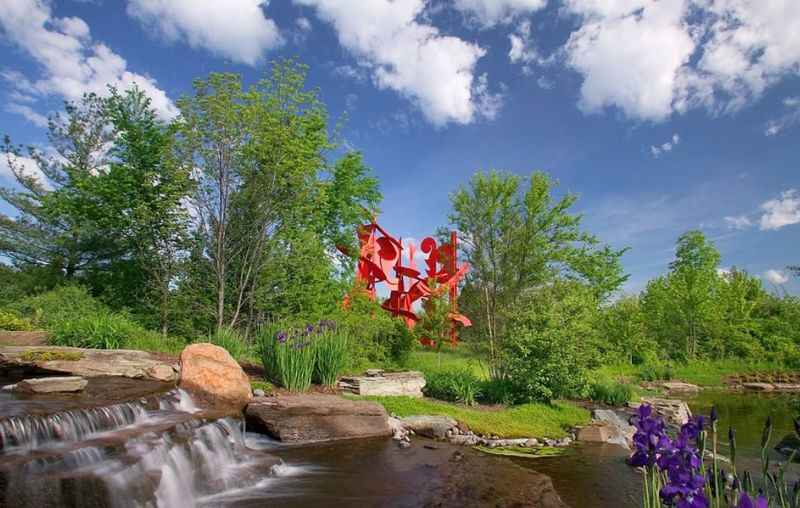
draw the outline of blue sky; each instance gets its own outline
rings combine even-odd
[[[800,2],[789,0],[286,0],[177,0],[81,1],[3,0],[0,4],[0,129],[16,142],[45,145],[45,117],[85,91],[103,91],[107,82],[123,88],[135,82],[149,93],[163,118],[175,116],[174,100],[191,90],[191,80],[213,71],[238,71],[250,83],[259,77],[271,59],[292,55],[310,66],[309,84],[318,87],[334,121],[347,118],[342,134],[347,146],[361,151],[381,181],[385,198],[380,223],[398,235],[420,239],[446,221],[449,194],[479,169],[501,169],[524,175],[540,168],[559,180],[558,192],[577,192],[586,227],[614,246],[632,248],[623,261],[631,277],[626,290],[639,291],[649,278],[664,271],[672,257],[675,239],[685,230],[699,228],[715,241],[722,254],[722,266],[738,266],[764,278],[766,284],[800,293],[800,284],[786,275],[785,266],[800,261]],[[8,167],[1,161],[0,180],[8,183]]]

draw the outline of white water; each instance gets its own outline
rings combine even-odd
[[[0,421],[0,474],[5,481],[0,481],[0,505],[28,507],[72,505],[85,506],[191,508],[201,506],[220,506],[227,497],[235,498],[246,492],[267,489],[270,478],[292,474],[291,466],[277,465],[270,455],[246,448],[241,422],[231,419],[206,420],[197,415],[199,409],[185,391],[173,390],[159,401],[159,411],[148,411],[144,403],[135,402],[99,408],[69,411],[47,416],[23,416]],[[71,483],[69,489],[64,487],[65,478]]]

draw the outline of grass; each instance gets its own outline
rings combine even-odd
[[[412,353],[408,361],[407,368],[410,370],[417,370],[426,373],[447,370],[466,369],[472,371],[474,375],[480,379],[488,379],[489,375],[486,365],[481,362],[478,357],[469,351],[463,346],[460,346],[455,349],[444,347],[440,354],[435,351],[416,351]]]
[[[271,394],[274,390],[274,385],[268,381],[254,380],[250,381],[251,386],[251,390],[256,391],[254,390],[260,389],[264,391],[265,395]]]
[[[712,361],[705,361],[697,360],[686,363],[675,363],[671,365],[672,379],[707,387],[722,387],[727,376],[760,373],[776,373],[785,372],[790,369],[776,363],[734,359],[721,359]],[[624,364],[604,366],[593,372],[595,376],[630,382],[638,382],[641,378],[642,366]]]
[[[575,426],[588,423],[590,416],[588,411],[567,402],[555,402],[551,405],[543,404],[526,404],[517,406],[496,408],[476,407],[467,407],[429,399],[420,399],[408,397],[366,397],[383,405],[387,411],[402,417],[414,415],[444,415],[466,424],[474,433],[486,435],[496,435],[502,438],[559,438],[567,435],[567,430]]]
[[[29,362],[39,362],[56,361],[60,360],[65,361],[79,361],[83,356],[81,352],[73,351],[26,351],[21,354],[20,358],[24,361]]]

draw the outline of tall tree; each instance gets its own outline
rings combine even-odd
[[[79,196],[81,187],[88,185],[92,177],[98,174],[107,163],[107,146],[115,135],[108,125],[103,100],[94,94],[86,94],[79,103],[65,103],[65,113],[52,117],[48,124],[48,138],[50,150],[44,151],[32,146],[26,149],[13,145],[7,135],[4,141],[4,150],[8,158],[8,164],[16,179],[17,187],[0,187],[0,198],[16,210],[15,216],[0,214],[0,253],[16,264],[49,268],[52,273],[71,279],[102,257],[107,241],[83,223],[84,210]],[[36,167],[27,166],[23,155],[25,151]]]
[[[498,360],[498,347],[505,335],[505,322],[514,303],[525,293],[560,279],[571,279],[587,284],[599,299],[604,299],[628,278],[622,272],[620,258],[624,251],[602,246],[597,238],[581,229],[581,216],[569,213],[578,198],[573,193],[556,200],[552,195],[553,183],[545,173],[535,172],[527,180],[512,174],[493,171],[488,173],[478,172],[472,178],[468,186],[461,188],[451,196],[453,211],[450,216],[450,226],[460,232],[462,240],[460,244],[463,257],[471,266],[461,298],[462,309],[473,321],[473,335],[486,338],[490,362],[493,366]],[[523,182],[527,183],[526,189],[520,189]]]

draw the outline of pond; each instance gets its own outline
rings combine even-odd
[[[639,474],[625,464],[626,452],[618,447],[610,445],[586,445],[577,448],[565,456],[536,460],[516,460],[520,464],[550,476],[557,490],[565,502],[574,508],[635,508],[641,506],[641,485]],[[719,453],[728,457],[727,431],[731,424],[736,429],[737,441],[737,465],[739,470],[748,470],[754,473],[760,469],[760,443],[763,426],[767,417],[772,416],[774,428],[771,443],[771,448],[784,436],[794,432],[792,420],[799,413],[795,406],[798,395],[738,393],[705,390],[696,396],[686,399],[693,413],[708,415],[713,404],[717,406],[719,417]],[[771,461],[785,461],[786,457],[771,449]],[[791,475],[796,477],[800,468],[800,463],[791,470]]]

